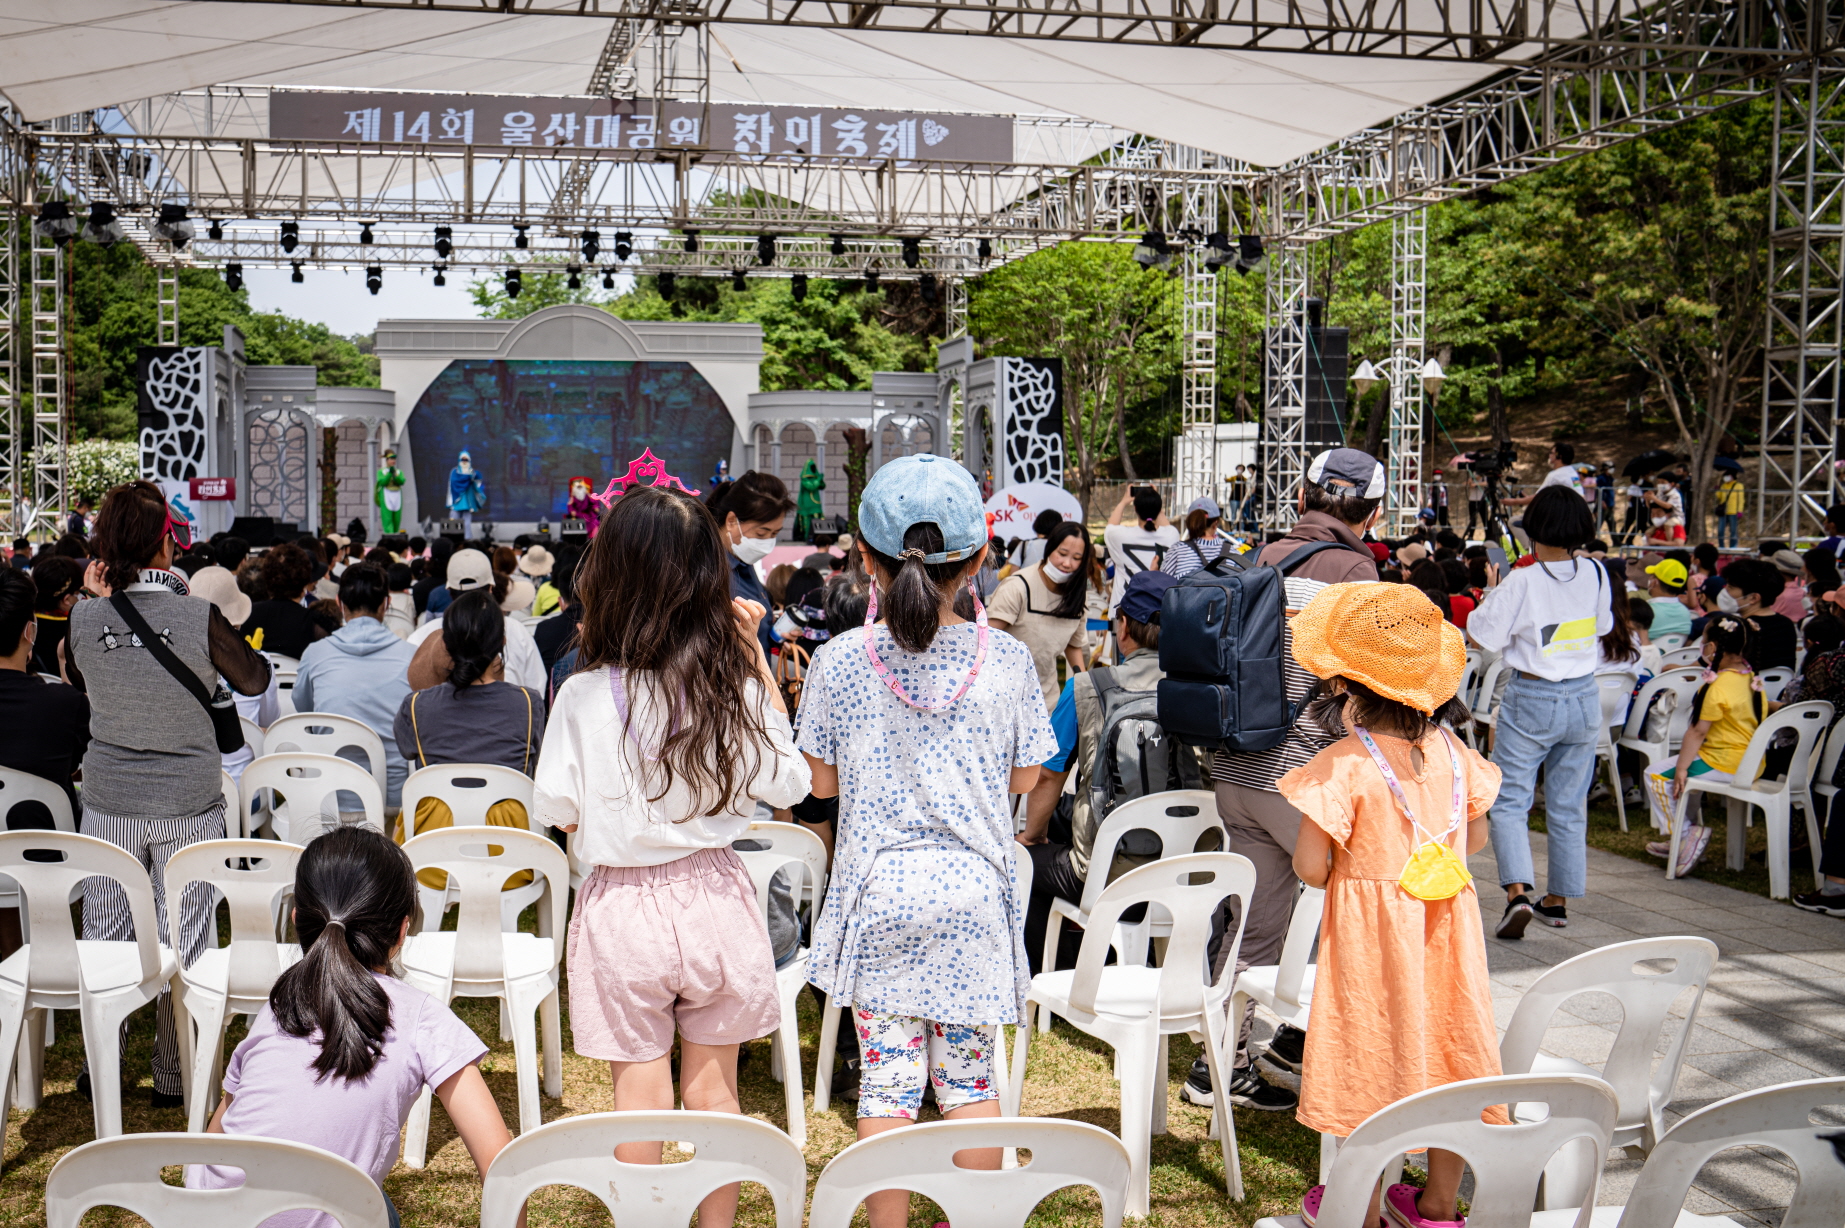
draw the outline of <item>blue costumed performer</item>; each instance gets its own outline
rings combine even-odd
[[[464,449],[459,452],[457,463],[449,476],[447,506],[461,521],[464,540],[472,540],[472,514],[485,510],[486,496],[483,477],[474,469],[469,451]]]

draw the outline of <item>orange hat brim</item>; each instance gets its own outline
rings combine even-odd
[[[1344,676],[1379,694],[1429,715],[1455,696],[1466,665],[1465,637],[1419,589],[1399,584],[1361,582],[1330,585],[1319,593],[1290,622],[1292,650],[1298,664],[1321,679]]]

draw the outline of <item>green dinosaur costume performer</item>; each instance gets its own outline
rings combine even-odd
[[[813,458],[808,458],[800,477],[800,491],[796,510],[795,537],[799,540],[808,540],[813,523],[822,513],[823,508],[820,493],[826,486],[825,478]]]
[[[394,534],[400,531],[403,503],[403,488],[406,484],[406,476],[396,465],[396,451],[388,448],[383,455],[384,465],[375,476],[375,503],[380,508],[382,534]]]

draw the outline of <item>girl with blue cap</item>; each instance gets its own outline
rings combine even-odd
[[[971,584],[988,551],[983,502],[973,477],[954,460],[923,454],[888,462],[868,482],[859,510],[860,552],[872,585],[865,626],[836,635],[805,681],[797,741],[812,770],[815,797],[840,797],[833,877],[812,941],[810,981],[851,1009],[863,1059],[857,1130],[861,1139],[916,1120],[926,1077],[948,1119],[999,1116],[993,1061],[997,1026],[1020,1021],[1029,972],[1023,941],[1025,904],[1013,876],[1010,795],[1029,792],[1056,747],[1030,652],[1017,639],[992,631],[976,592],[973,623],[954,614],[955,597]],[[865,1200],[872,1228],[901,1228],[908,1220],[909,1194],[887,1189]],[[1000,1151],[963,1152],[969,1167],[998,1169]]]

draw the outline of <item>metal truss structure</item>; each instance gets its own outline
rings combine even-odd
[[[27,499],[28,482],[23,467],[23,441],[30,433],[22,428],[22,418],[28,402],[21,384],[21,370],[24,365],[20,324],[25,315],[21,301],[19,269],[22,226],[26,220],[15,208],[0,209],[0,525],[14,526],[17,512]]]
[[[1267,336],[1264,351],[1264,404],[1259,461],[1260,522],[1273,529],[1292,523],[1308,458],[1305,434],[1305,419],[1308,370],[1308,301],[1311,266],[1309,246],[1292,241],[1268,252],[1266,291]]]
[[[15,506],[15,523],[22,534],[57,533],[62,514],[67,511],[67,386],[65,366],[65,320],[64,253],[34,230],[27,252],[28,271],[21,284],[29,294],[24,313],[30,320],[31,401],[18,421],[29,420],[31,428],[16,430],[14,441],[30,438],[30,453],[21,467],[28,479],[25,499]]]
[[[1390,356],[1379,368],[1389,386],[1387,396],[1389,409],[1387,439],[1388,492],[1386,498],[1387,522],[1393,534],[1406,535],[1413,527],[1422,504],[1424,476],[1424,388],[1421,376],[1424,363],[1427,220],[1426,209],[1399,214],[1392,222],[1392,299]]]

